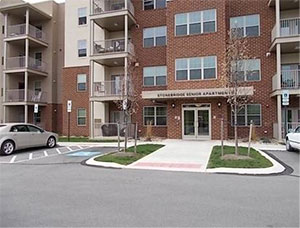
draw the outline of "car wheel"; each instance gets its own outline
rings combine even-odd
[[[293,151],[293,148],[291,147],[289,139],[286,139],[286,150],[289,151]]]
[[[56,139],[53,137],[49,137],[49,139],[47,141],[47,147],[52,148],[54,148],[56,145]]]
[[[5,155],[9,155],[13,153],[15,149],[15,145],[13,141],[9,140],[8,140],[4,142],[3,143],[1,147],[1,154]]]

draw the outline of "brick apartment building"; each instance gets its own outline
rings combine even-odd
[[[138,96],[139,109],[137,113],[131,117],[131,122],[138,123],[140,135],[145,135],[147,123],[152,122],[154,136],[178,139],[220,139],[221,117],[225,120],[225,138],[233,137],[232,117],[230,108],[222,94],[224,90],[221,81],[228,32],[233,29],[237,30],[242,39],[246,39],[249,47],[251,59],[242,61],[241,75],[247,83],[247,87],[253,94],[253,99],[239,114],[238,122],[240,137],[247,136],[251,119],[256,124],[256,136],[281,139],[283,134],[284,110],[281,104],[281,94],[288,89],[290,96],[290,103],[287,109],[288,128],[292,128],[300,122],[299,100],[300,96],[299,83],[300,71],[299,50],[300,34],[299,1],[291,0],[121,0],[67,0],[63,5],[64,11],[64,66],[61,74],[57,74],[57,81],[61,81],[58,93],[60,98],[57,103],[63,107],[52,124],[60,127],[60,133],[66,135],[68,127],[67,101],[72,99],[71,126],[71,135],[97,137],[103,136],[103,126],[108,123],[123,122],[123,112],[117,108],[115,101],[120,100],[124,85],[130,85]],[[2,116],[2,121],[10,120]],[[5,15],[5,10],[0,10]]]

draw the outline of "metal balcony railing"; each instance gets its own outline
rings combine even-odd
[[[12,37],[21,36],[26,34],[26,24],[20,24],[16,25],[11,25],[7,27],[7,37]]]
[[[281,37],[290,36],[299,35],[300,33],[300,18],[294,18],[292,19],[284,19],[280,20],[280,35]]]
[[[34,26],[30,25],[29,26],[29,35],[44,42],[48,42],[47,41],[46,33]]]
[[[43,72],[47,72],[47,63],[43,61],[30,57],[29,56],[28,67],[31,69]]]
[[[282,71],[281,80],[281,88],[286,89],[293,89],[300,88],[300,70],[284,70]]]
[[[113,53],[124,52],[125,50],[125,38],[119,38],[117,39],[113,39],[97,41],[94,41],[94,49],[93,51],[94,55],[104,54],[109,53]],[[128,45],[128,52],[132,54],[134,54],[134,47],[133,45],[129,40]]]
[[[115,80],[113,81],[107,81],[95,82],[94,85],[94,96],[96,97],[115,96],[121,96],[124,92],[124,90],[125,80]]]
[[[127,84],[127,93],[129,96],[133,94],[133,88],[132,84],[128,78],[127,83],[126,83],[125,82],[124,75],[122,75],[122,79],[116,80],[106,81],[94,82],[93,89],[93,96],[98,97],[120,96],[124,95],[125,97],[125,88],[126,84]]]
[[[26,57],[24,56],[20,56],[18,57],[11,57],[7,58],[6,70],[10,70],[21,69],[26,67]],[[47,64],[44,62],[34,58],[30,57],[28,59],[28,68],[34,70],[40,71],[43,72],[47,72]]]
[[[7,31],[7,38],[16,37],[24,35],[26,35],[26,24],[19,24],[17,25],[12,25],[8,26]],[[29,25],[29,31],[28,35],[29,35],[35,38],[44,42],[47,42],[46,33],[36,27],[32,25]]]
[[[25,56],[21,56],[17,57],[11,57],[7,58],[6,63],[6,68],[7,70],[16,69],[25,68],[25,64],[26,60],[25,61]]]
[[[5,95],[5,102],[25,102],[25,90],[23,89],[13,89],[11,90],[6,90]],[[28,90],[27,93],[27,102],[40,103],[46,103],[47,101],[47,93],[45,92],[40,91]]]
[[[132,0],[92,0],[92,15],[94,15],[121,10],[128,9],[134,16],[134,7],[131,1]],[[126,7],[125,1],[127,1],[127,9]]]

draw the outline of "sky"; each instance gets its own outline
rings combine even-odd
[[[27,2],[33,3],[45,1],[47,0],[23,0]],[[59,3],[64,2],[66,1],[64,0],[54,0]]]

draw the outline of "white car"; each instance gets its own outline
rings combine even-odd
[[[29,148],[36,147],[46,146],[50,148],[55,147],[58,139],[58,135],[54,133],[46,131],[36,126],[31,124],[15,123],[0,124],[0,153],[3,155],[8,155],[12,154],[16,150]]]
[[[294,149],[300,150],[300,126],[298,126],[294,131],[287,134],[286,137],[286,149],[287,151],[291,151],[296,150]]]

